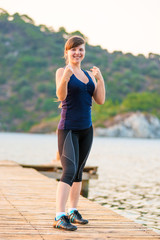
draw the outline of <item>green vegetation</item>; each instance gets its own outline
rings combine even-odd
[[[117,102],[113,102],[111,99],[107,101],[103,105],[99,105],[94,103],[93,108],[92,119],[94,123],[95,126],[103,126],[103,122],[118,114],[129,112],[140,111],[144,113],[149,113],[154,115],[160,118],[160,97],[157,93],[143,92],[141,93],[129,93],[124,99],[121,103]]]
[[[75,33],[81,35],[87,40],[86,49],[86,56],[82,64],[82,68],[88,70],[94,65],[100,68],[104,77],[106,89],[106,101],[104,105],[98,105],[93,102],[92,120],[98,126],[103,126],[104,121],[117,114],[129,111],[138,111],[149,112],[160,117],[160,97],[159,99],[160,87],[159,77],[160,75],[160,55],[150,53],[147,58],[141,54],[135,56],[130,53],[124,54],[120,51],[115,51],[111,53],[99,46],[89,46],[87,37],[78,31],[70,33],[67,33],[64,27],[61,27],[58,32],[44,25],[36,26],[31,18],[26,15],[20,15],[17,13],[13,15],[9,15],[5,10],[0,9],[0,48],[1,52],[0,57],[0,131],[27,131],[34,125],[46,121],[53,121],[59,118],[60,110],[58,107],[59,103],[55,101],[56,96],[55,75],[56,69],[65,65],[63,57],[64,45],[67,38]]]

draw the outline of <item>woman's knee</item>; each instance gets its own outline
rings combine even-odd
[[[74,181],[74,178],[69,176],[63,176],[63,174],[60,180],[61,181],[66,183],[70,185],[71,187]]]
[[[78,182],[82,181],[82,179],[83,169],[79,170],[81,171],[77,171],[76,176],[75,174],[74,182]]]
[[[68,165],[67,167],[63,168],[63,170],[62,175],[60,180],[65,182],[69,184],[71,186],[74,180],[76,174],[76,170],[74,166],[72,165]]]

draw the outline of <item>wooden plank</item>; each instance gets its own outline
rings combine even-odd
[[[0,239],[5,240],[24,240],[35,239],[37,240],[42,239],[47,240],[54,239],[56,240],[83,239],[87,240],[92,239],[99,240],[103,239],[126,240],[147,240],[160,239],[160,235],[153,231],[131,220],[126,218],[99,204],[91,201],[81,196],[79,201],[78,208],[82,215],[89,220],[89,224],[85,225],[76,224],[78,228],[75,232],[56,229],[52,226],[55,215],[56,191],[58,182],[54,179],[49,178],[41,174],[34,169],[30,168],[24,168],[17,164],[4,162],[0,166]],[[70,204],[67,202],[66,210]],[[88,210],[92,208],[92,212]]]
[[[48,177],[54,178],[59,180],[60,179],[62,174],[62,170],[57,171],[59,172],[55,171],[56,172],[52,171],[54,172],[50,171],[38,171]],[[98,179],[98,174],[91,174],[87,172],[83,172],[83,180],[96,179]]]
[[[59,169],[62,169],[62,166],[60,161],[53,161],[53,163],[43,164],[39,165],[35,164],[19,164],[23,167],[28,168],[33,168],[39,171],[55,171]],[[83,171],[85,172],[89,172],[91,174],[95,174],[97,172],[98,166],[85,166]]]

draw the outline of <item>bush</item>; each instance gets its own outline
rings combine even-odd
[[[48,91],[48,86],[46,84],[42,83],[37,86],[37,90],[40,92],[45,93]]]
[[[29,131],[32,126],[37,123],[36,121],[32,120],[27,120],[29,121],[25,121],[18,125],[16,131],[17,129],[23,131],[21,130],[25,131]]]
[[[45,99],[42,106],[42,110],[46,112],[53,110],[54,106],[54,104],[53,99],[49,98],[51,99]]]
[[[41,108],[41,107],[43,100],[42,98],[38,98],[35,106],[35,110],[40,110]]]
[[[37,86],[37,90],[40,92],[45,93],[49,96],[51,96],[55,95],[56,90],[56,86],[54,86],[52,82],[52,85],[51,83],[47,84],[42,83]]]
[[[23,100],[27,99],[27,100],[32,97],[34,92],[33,91],[31,87],[29,86],[25,86],[21,88],[20,93],[21,97]]]
[[[15,107],[14,105],[14,109],[12,106],[8,106],[6,110],[6,111],[8,114],[8,120],[12,121],[13,119],[17,118],[19,119],[24,117],[26,113],[26,112],[22,106],[18,105],[16,105]]]
[[[0,76],[0,84],[2,84],[6,83],[6,79],[4,77]]]
[[[14,91],[18,91],[22,89],[22,87],[27,86],[29,85],[28,80],[25,78],[22,78],[18,79],[18,80],[14,86],[13,84],[13,89]]]
[[[138,111],[136,110],[145,111],[152,111],[154,109],[160,109],[160,96],[158,94],[154,93],[146,92],[142,92],[144,93],[134,93],[128,94],[127,98],[122,102],[123,107],[127,108],[126,109],[126,110],[133,111]]]

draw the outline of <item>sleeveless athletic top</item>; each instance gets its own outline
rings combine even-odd
[[[61,118],[58,125],[58,129],[68,129],[79,130],[89,128],[92,124],[91,114],[92,98],[95,87],[95,85],[92,79],[88,73],[88,72],[82,69],[83,72],[85,73],[89,80],[87,84],[84,83],[80,80],[73,74],[71,76],[67,86],[68,92],[68,93],[65,100],[63,102],[62,100]]]

